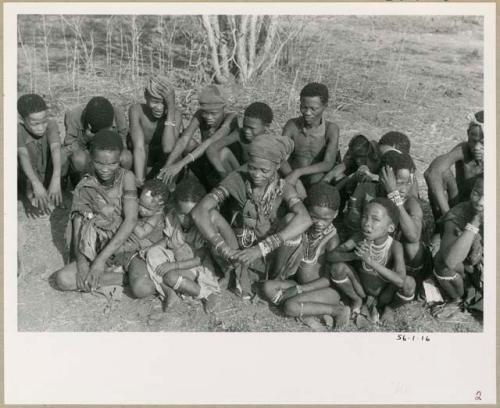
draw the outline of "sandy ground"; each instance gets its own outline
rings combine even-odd
[[[401,130],[410,136],[422,194],[425,198],[425,188],[421,175],[432,158],[446,151],[465,138],[466,114],[481,109],[483,92],[482,59],[482,30],[476,21],[455,20],[410,24],[402,18],[397,22],[385,19],[356,19],[344,17],[335,24],[307,27],[303,35],[311,41],[298,44],[294,51],[320,57],[310,61],[300,61],[292,67],[296,75],[274,72],[245,88],[233,87],[235,107],[240,110],[251,101],[266,100],[275,110],[275,127],[280,128],[288,118],[298,114],[297,95],[303,85],[312,80],[324,81],[334,96],[325,117],[338,123],[341,129],[341,150],[343,154],[351,136],[361,132],[375,140],[388,130]],[[284,317],[264,303],[244,303],[226,290],[221,294],[217,311],[212,315],[206,315],[198,302],[181,302],[164,314],[159,313],[161,308],[157,297],[137,301],[125,292],[119,301],[108,301],[104,296],[79,293],[63,293],[53,288],[51,274],[64,264],[64,234],[68,217],[67,209],[56,209],[49,219],[28,220],[19,201],[18,203],[19,251],[21,267],[18,283],[18,328],[22,331],[302,331],[310,329],[294,319]],[[427,308],[417,301],[398,310],[394,326],[368,326],[361,329],[351,325],[348,331],[481,331],[483,326],[470,316],[459,316],[446,322],[439,322],[432,318]],[[140,87],[118,90],[109,83],[109,93],[111,100],[125,107],[132,101],[140,98]],[[52,104],[56,118],[61,124],[63,110],[77,100],[74,93],[55,90]],[[87,81],[78,97],[101,93],[102,83]],[[26,82],[20,67],[20,92]],[[66,193],[65,202],[69,208],[71,196]],[[324,32],[336,41],[326,41]]]

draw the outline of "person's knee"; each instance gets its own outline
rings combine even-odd
[[[340,262],[340,263],[333,263],[330,269],[330,275],[332,279],[337,280],[342,280],[348,277],[349,271],[349,270],[348,266],[344,263]]]
[[[416,286],[416,282],[414,278],[410,276],[406,276],[404,281],[403,286],[401,289],[401,293],[405,296],[413,296],[415,292]]]
[[[149,279],[143,278],[130,283],[131,293],[137,298],[144,298],[150,296],[154,294],[156,290],[153,282]]]
[[[84,151],[80,150],[76,150],[71,156],[71,164],[74,170],[80,173],[81,173],[85,172],[88,166],[89,162],[89,158],[88,154]]]
[[[269,300],[275,295],[276,287],[275,282],[271,281],[264,281],[261,287],[262,293],[265,298]]]
[[[283,304],[283,311],[287,316],[296,317],[300,316],[301,312],[301,308],[300,303],[290,299]]]
[[[133,157],[132,153],[128,150],[123,150],[120,156],[120,163],[121,167],[127,169],[127,170],[131,170],[133,165]]]
[[[168,272],[163,278],[163,281],[166,285],[170,287],[174,287],[178,282],[179,276],[180,276],[177,272],[171,271],[172,272]]]
[[[75,276],[64,268],[56,272],[55,277],[55,282],[57,286],[60,290],[65,291],[74,290],[76,285]]]

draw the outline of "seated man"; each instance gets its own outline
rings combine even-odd
[[[121,139],[116,132],[109,130],[100,130],[90,142],[91,170],[82,179],[75,188],[70,216],[72,227],[72,238],[76,260],[56,272],[56,284],[61,291],[93,291],[101,287],[119,285],[123,284],[123,275],[109,270],[109,260],[127,240],[134,230],[137,222],[138,214],[137,191],[134,174],[130,171],[120,167],[120,156],[123,146]]]
[[[61,143],[58,126],[54,120],[48,119],[48,108],[42,97],[36,94],[25,94],[20,97],[17,104],[18,112],[21,120],[17,127],[18,153],[18,182],[20,193],[25,195],[29,212],[38,215],[50,212],[51,207],[59,205],[62,201],[61,184],[62,168],[66,158],[61,156]]]
[[[306,187],[322,180],[326,173],[330,171],[336,163],[340,162],[340,153],[338,148],[339,138],[339,127],[334,123],[323,118],[323,114],[328,104],[328,90],[325,85],[317,83],[309,83],[300,92],[300,105],[301,117],[291,119],[284,125],[283,135],[292,139],[295,145],[294,150],[288,160],[283,163],[281,170],[288,183],[295,186],[300,180]],[[302,189],[300,183],[298,188]]]
[[[188,167],[200,181],[207,190],[213,188],[230,169],[225,169],[221,163],[219,152],[211,145],[215,142],[228,135],[238,128],[238,121],[235,113],[226,112],[226,100],[220,88],[215,85],[210,85],[203,89],[199,96],[200,109],[195,113],[190,123],[177,141],[173,150],[168,157],[165,167],[161,171],[159,176],[166,184],[170,184],[182,170]],[[194,135],[198,129],[201,135],[201,144],[181,159],[181,155],[188,148]]]
[[[439,317],[448,317],[458,311],[461,306],[461,301],[465,299],[465,306],[470,306],[476,310],[482,311],[483,281],[483,226],[484,196],[483,177],[478,177],[475,182],[469,200],[458,204],[451,209],[442,219],[443,227],[443,234],[440,249],[436,256],[434,273],[438,283],[447,298],[447,303],[444,308],[435,314]]]
[[[165,165],[168,155],[172,151],[179,136],[182,131],[182,113],[176,108],[174,89],[168,85],[166,78],[159,76],[149,78],[148,86],[145,88],[144,95],[146,102],[134,104],[129,108],[129,116],[130,132],[133,154],[134,170],[139,188],[143,184],[146,177],[154,177]]]
[[[293,141],[288,138],[266,135],[257,137],[250,145],[248,163],[228,176],[199,203],[193,211],[193,219],[204,236],[216,250],[224,252],[227,258],[240,265],[236,271],[236,292],[244,297],[251,296],[251,281],[271,279],[284,279],[295,272],[302,258],[300,235],[311,226],[311,220],[295,189],[278,176],[278,169],[293,148]],[[210,220],[209,213],[216,210],[229,198],[233,204],[232,226],[235,231],[240,251],[227,250],[227,244],[218,234]]]
[[[94,97],[85,105],[80,105],[70,110],[65,113],[64,122],[66,130],[66,135],[64,141],[64,149],[69,158],[70,169],[70,175],[74,183],[78,182],[82,175],[89,171],[89,165],[90,161],[89,150],[90,144],[96,133],[102,130],[112,130],[117,132],[121,139],[124,147],[121,153],[120,159],[120,163],[123,168],[132,169],[132,154],[126,148],[128,128],[124,114],[118,107],[112,105],[110,101],[103,97]]]
[[[467,131],[468,141],[460,143],[449,152],[434,159],[429,166],[424,175],[428,188],[428,195],[435,221],[437,221],[458,203],[466,201],[470,195],[475,180],[483,174],[484,160],[484,137],[483,133],[484,113],[481,111],[469,116],[470,122]],[[434,253],[439,247],[440,230],[436,230],[432,244]],[[455,165],[455,177],[450,169]]]

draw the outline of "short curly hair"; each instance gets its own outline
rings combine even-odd
[[[395,172],[402,169],[407,169],[412,173],[416,171],[416,167],[412,158],[409,154],[396,152],[398,151],[391,150],[385,153],[381,158],[381,168],[388,166],[392,168]]]
[[[397,206],[392,201],[387,198],[383,197],[377,197],[369,202],[365,207],[365,211],[372,205],[377,204],[385,208],[386,211],[393,224],[397,227],[399,223],[399,211]]]
[[[260,119],[264,124],[268,125],[272,123],[274,117],[272,109],[265,103],[261,102],[254,102],[247,107],[244,112],[244,116],[254,118]]]
[[[206,195],[206,191],[202,184],[195,177],[191,176],[187,176],[176,186],[175,193],[175,199],[178,201],[197,203]]]
[[[161,181],[162,180],[156,179],[149,179],[144,182],[141,193],[144,192],[151,192],[152,197],[158,197],[165,202],[169,199],[169,190],[166,184]]]
[[[391,131],[384,134],[380,139],[378,143],[380,145],[384,145],[394,147],[402,153],[409,154],[411,145],[410,139],[403,133],[396,131]]]
[[[319,97],[323,105],[327,104],[329,99],[329,92],[327,87],[323,84],[315,82],[312,82],[303,87],[300,93],[300,98],[309,97]]]
[[[84,129],[90,128],[93,133],[97,133],[99,131],[110,127],[113,125],[114,117],[114,109],[110,101],[103,97],[98,96],[91,99],[90,100],[85,107],[82,119]]]
[[[309,188],[307,192],[307,196],[305,200],[305,206],[310,207],[316,206],[329,208],[335,211],[339,210],[340,202],[340,194],[337,188],[329,184],[324,182],[319,182],[321,183],[314,184]]]
[[[18,99],[17,104],[17,108],[19,115],[23,118],[27,118],[30,114],[45,111],[48,109],[47,105],[44,99],[40,95],[36,94],[24,94]]]
[[[93,138],[90,144],[90,153],[93,154],[98,151],[117,151],[121,152],[124,148],[123,143],[120,137],[116,131],[103,129],[97,132]]]

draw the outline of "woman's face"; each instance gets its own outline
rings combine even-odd
[[[247,166],[247,168],[250,180],[253,186],[258,187],[267,185],[270,180],[272,180],[276,173],[278,166],[274,163],[269,160],[253,156],[250,156]]]
[[[115,175],[117,171],[120,166],[120,151],[116,150],[112,151],[104,150],[98,150],[93,153],[92,157],[92,161],[95,173],[98,179],[102,182],[106,182],[114,179]]]
[[[176,210],[177,216],[183,228],[186,229],[190,228],[192,224],[192,219],[190,214],[192,210],[196,205],[197,203],[190,201],[184,201],[176,200]]]

